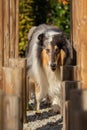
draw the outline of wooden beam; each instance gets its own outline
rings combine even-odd
[[[70,130],[70,91],[74,90],[75,89],[80,89],[81,87],[81,82],[77,81],[65,81],[63,82],[62,83],[62,89],[63,93],[62,98],[63,96],[63,100],[62,104],[63,102],[62,107],[63,121],[63,129],[66,130]]]
[[[7,95],[4,97],[3,104],[3,117],[4,115],[3,119],[4,117],[3,121],[4,119],[3,124],[3,130],[22,130],[23,129],[22,124],[20,118],[20,98],[16,96],[12,95]]]
[[[62,66],[60,67],[61,71],[61,80],[64,81],[68,80],[71,81],[77,80],[77,75],[78,67],[76,66],[68,65],[64,65],[66,66]]]
[[[3,67],[3,88],[6,94],[10,94],[13,95],[13,94],[18,96],[18,97],[22,98],[22,83],[23,79],[22,76],[23,72],[22,74],[22,69],[20,68],[12,67],[14,68],[7,67]]]
[[[82,112],[83,110],[83,112],[87,111],[87,99],[86,101],[87,97],[87,89],[83,90],[72,90],[70,93],[70,130],[77,130],[75,126],[76,125],[76,121],[75,123],[76,119],[75,120],[76,117],[76,113],[78,112]],[[76,120],[80,121],[81,117],[79,120],[79,118]],[[84,129],[84,126],[83,127]]]
[[[77,75],[80,81],[81,79],[83,83],[82,86],[82,88],[87,88],[87,77],[86,79],[87,75],[87,59],[86,61],[87,55],[87,0],[79,0],[79,2],[76,0],[72,0],[72,20],[71,18],[72,24],[72,31],[71,29],[72,33],[71,31],[72,35],[72,40],[74,48],[76,52],[77,57],[76,60],[77,58],[78,71],[78,75]]]
[[[19,54],[19,44],[18,46],[19,42],[19,0],[16,0],[16,35],[15,48],[15,58],[18,58]]]
[[[80,89],[82,84],[80,81],[65,81],[63,82],[62,83],[63,96],[63,100],[66,101],[70,100],[70,91],[74,89]]]
[[[3,103],[4,93],[0,88],[0,130],[3,130],[3,115],[4,117],[3,108]]]
[[[87,128],[87,111],[77,111],[75,114],[75,130],[86,130]]]
[[[10,47],[10,1],[8,0],[3,0],[4,4],[3,3],[3,8],[4,22],[3,24],[4,28],[4,66],[8,66],[9,55]]]
[[[23,69],[23,96],[22,94],[23,98],[23,122],[27,122],[26,112],[27,106],[27,96],[29,92],[28,91],[26,88],[26,58],[10,58],[9,61],[9,66],[12,67],[18,67]]]
[[[10,58],[14,58],[15,56],[15,46],[16,32],[16,0],[10,0]]]
[[[20,114],[21,112],[20,117],[21,122],[23,125],[23,109],[22,102],[23,88],[23,72],[22,68],[15,67],[11,68],[13,67],[9,68],[11,67],[3,67],[3,89],[6,95],[12,96],[13,95],[17,96],[20,100]]]
[[[0,0],[0,70],[3,64],[3,0]]]

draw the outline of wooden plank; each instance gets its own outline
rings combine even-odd
[[[18,58],[19,53],[19,49],[18,45],[19,41],[19,0],[16,0],[16,35],[15,48],[15,58]]]
[[[87,29],[87,0],[79,0],[79,2],[75,0],[72,0],[72,21],[73,29],[72,33],[73,37],[73,45],[75,49],[77,54],[77,58],[75,59],[77,59],[78,71],[79,69],[78,74],[79,80],[82,80],[83,82],[82,88],[87,88],[87,77],[86,79],[87,75],[87,59],[86,61],[87,55],[87,33],[86,35]]]
[[[0,89],[3,89],[3,76],[2,67],[0,70]]]
[[[62,81],[71,80],[69,81],[73,80],[77,80],[77,73],[78,69],[77,66],[67,65],[63,66],[60,67],[61,71],[61,79]]]
[[[3,0],[0,0],[0,70],[3,64],[3,17],[2,12],[3,14]]]
[[[64,130],[70,130],[70,125],[69,127],[70,121],[70,116],[69,118],[70,114],[70,106],[69,108],[70,104],[69,106],[70,102],[70,91],[76,89],[80,89],[81,87],[81,82],[79,81],[65,81],[63,82],[62,83],[62,89],[63,93],[62,98],[63,96],[63,100],[62,104],[63,102],[62,107],[63,121],[63,126]]]
[[[0,130],[3,130],[3,103],[4,93],[0,88]]]
[[[76,128],[75,125],[75,113],[81,111],[87,111],[87,99],[86,101],[87,97],[87,89],[83,90],[72,90],[70,93],[70,130],[78,130],[74,128]]]
[[[13,59],[15,58],[10,58],[9,61],[9,66],[12,67],[19,67],[23,69],[23,96],[22,94],[23,98],[23,121],[26,122],[27,122],[26,112],[27,106],[27,98],[28,92],[26,88],[26,59],[24,58],[17,58]]]
[[[87,111],[80,111],[79,113],[79,111],[75,113],[75,130],[86,130],[87,128]]]
[[[65,101],[63,105],[64,106],[63,113],[63,129],[66,130],[70,130],[70,108],[69,104],[70,106],[70,101]]]
[[[14,0],[10,0],[10,58],[14,58],[15,56],[15,46],[16,32],[16,1]]]
[[[63,100],[64,102],[70,100],[70,91],[74,89],[80,89],[82,84],[80,81],[65,81],[63,82],[62,83],[63,96]]]
[[[4,97],[3,104],[3,111],[4,117],[3,121],[4,119],[3,124],[3,130],[21,130],[24,128],[20,126],[23,125],[19,122],[21,122],[20,119],[20,98],[16,97],[18,96],[11,95],[7,95]]]
[[[18,96],[18,97],[22,98],[22,92],[23,94],[22,89],[22,83],[23,79],[22,74],[22,68],[18,68],[14,67],[13,68],[7,67],[3,67],[3,88],[6,94],[9,94],[13,95],[13,94]]]
[[[8,66],[9,54],[10,49],[9,51],[10,47],[9,49],[10,43],[10,12],[9,14],[10,10],[10,1],[8,0],[3,0],[4,4],[3,7],[5,8],[3,9],[4,13],[3,16],[4,14],[4,25],[3,23],[4,29],[4,66]]]
[[[4,67],[3,68],[3,89],[5,92],[5,94],[10,95],[14,95],[20,98],[20,115],[21,123],[23,123],[23,113],[22,102],[23,88],[23,73],[22,68],[12,67],[14,68]]]

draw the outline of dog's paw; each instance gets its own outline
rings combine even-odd
[[[57,104],[53,104],[55,105],[52,105],[52,108],[53,112],[60,114],[61,113],[61,109]]]

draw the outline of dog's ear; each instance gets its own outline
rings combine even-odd
[[[66,37],[64,44],[62,48],[64,51],[66,55],[65,57],[64,64],[67,65],[71,64],[72,63],[73,55],[73,50],[72,45],[68,39]]]

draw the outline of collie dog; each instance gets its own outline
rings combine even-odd
[[[34,83],[37,89],[37,93],[39,94],[36,94],[37,110],[41,109],[40,108],[40,102],[43,98],[48,96],[52,105],[54,111],[59,112],[61,111],[62,96],[61,81],[60,70],[60,66],[63,65],[70,64],[72,57],[72,46],[66,36],[63,31],[62,31],[58,28],[57,27],[44,24],[34,27],[30,30],[28,39],[29,43],[26,51],[27,63],[27,68],[28,76],[32,79],[30,80],[31,84]]]

